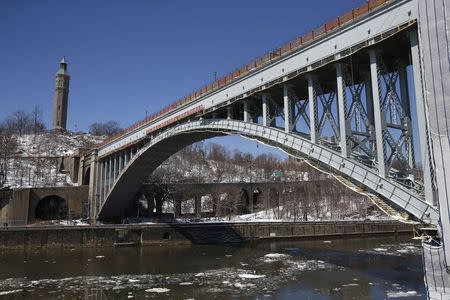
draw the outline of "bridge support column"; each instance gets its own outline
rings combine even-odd
[[[105,197],[106,187],[106,180],[107,164],[105,160],[103,158],[102,160],[102,168],[101,185],[100,203],[100,204],[104,204],[103,203]]]
[[[233,119],[233,108],[231,107],[227,107],[227,118],[228,120]]]
[[[117,155],[115,154],[114,153],[112,161],[113,165],[113,169],[112,167],[113,173],[112,179],[112,183],[113,185],[116,179],[117,169]]]
[[[195,196],[194,198],[195,204],[195,216],[199,218],[201,218],[201,198],[199,196]]]
[[[123,167],[123,157],[122,159],[123,153],[121,152],[119,152],[118,157],[118,173],[119,175]]]
[[[266,93],[265,92],[262,96],[262,125],[265,126],[270,126],[270,119],[269,100],[269,95]]]
[[[250,115],[248,109],[248,102],[249,101],[245,100],[243,102],[244,109],[243,107],[244,112],[243,119],[244,117],[244,122],[249,122],[250,118]]]
[[[437,197],[436,192],[433,187],[433,181],[431,165],[430,150],[429,145],[431,142],[428,138],[428,133],[425,104],[423,92],[421,64],[418,39],[418,35],[416,30],[412,30],[410,33],[410,41],[412,65],[415,91],[416,107],[418,127],[420,146],[422,167],[424,179],[425,198],[426,202],[432,205],[436,205],[437,201]]]
[[[375,143],[376,138],[375,137],[374,113],[373,108],[373,96],[371,82],[370,73],[366,73],[364,78],[365,82],[365,86],[366,106],[368,119],[369,127],[370,140],[372,144]]]
[[[174,218],[178,218],[181,217],[181,199],[182,201],[181,197],[176,197],[174,200]]]
[[[103,176],[104,170],[103,165],[103,161],[99,159],[98,162],[97,184],[97,190],[95,200],[96,198],[96,204],[97,210],[96,209],[97,214],[99,210],[100,209],[102,193],[103,191],[103,185],[102,187],[103,181]]]
[[[286,133],[290,133],[292,132],[293,118],[293,107],[292,100],[289,95],[289,87],[286,83],[283,86],[283,93],[284,113],[284,125],[285,131]]]
[[[84,168],[85,162],[84,164],[85,158],[85,156],[81,156],[79,166],[80,166],[78,172],[78,179],[77,181],[78,185],[82,185],[83,184],[84,174]]]
[[[335,65],[336,69],[337,89],[338,108],[339,116],[339,125],[340,131],[339,135],[340,137],[341,155],[348,158],[349,152],[349,147],[347,138],[349,130],[349,126],[347,118],[347,105],[345,96],[344,92],[343,77],[342,65],[343,64],[339,63]]]
[[[98,153],[96,149],[92,154],[90,170],[91,170],[89,181],[88,200],[90,210],[89,213],[89,218],[95,222],[97,213],[97,203],[98,199],[97,195],[98,173]]]
[[[112,155],[109,156],[108,169],[108,190],[110,190],[112,185],[113,179],[113,159]]]
[[[376,147],[377,155],[378,171],[380,176],[384,178],[386,177],[385,153],[384,146],[384,132],[386,128],[386,124],[385,117],[382,110],[381,103],[379,86],[377,54],[375,50],[371,49],[370,51],[369,49],[371,78],[372,94],[374,114],[375,131]]]
[[[162,209],[164,201],[163,200],[159,198],[155,198],[155,204],[156,214],[157,216],[161,216],[162,214]]]
[[[414,169],[415,165],[414,151],[412,131],[411,111],[410,106],[410,101],[408,89],[407,78],[407,73],[406,66],[407,65],[403,64],[399,66],[398,74],[399,72],[400,93],[401,101],[406,117],[406,123],[407,130],[406,134],[407,142],[406,140],[407,146],[408,164],[410,169]]]
[[[102,184],[103,189],[101,199],[101,203],[103,203],[107,193],[107,180],[108,164],[107,159],[104,158],[103,161],[104,171],[103,175]]]
[[[310,133],[310,139],[312,143],[316,143],[317,141],[317,104],[316,97],[314,89],[314,81],[315,79],[313,75],[310,75],[307,77],[308,81],[308,95],[309,101]]]

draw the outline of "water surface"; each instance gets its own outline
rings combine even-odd
[[[72,249],[21,251],[0,251],[0,298],[11,299],[236,299],[427,299],[424,285],[420,245],[409,237],[378,237],[306,241],[264,241],[235,246],[186,245],[182,246],[164,245],[160,246],[86,249]]]

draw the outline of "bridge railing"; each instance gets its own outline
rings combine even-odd
[[[326,23],[299,37],[298,38],[283,45],[279,48],[273,50],[226,75],[212,82],[207,84],[198,90],[190,94],[185,96],[157,112],[139,121],[122,131],[99,144],[98,147],[106,145],[114,141],[120,137],[157,119],[178,108],[212,92],[218,90],[232,82],[254,71],[267,65],[272,62],[288,55],[322,37],[338,29],[343,26],[347,25],[381,7],[399,0],[370,0],[365,3],[341,16],[339,16],[333,20]]]

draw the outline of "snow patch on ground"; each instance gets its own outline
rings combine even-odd
[[[44,133],[36,135],[31,134],[14,137],[17,143],[17,148],[13,154],[13,158],[9,159],[7,171],[7,177],[4,186],[14,188],[57,186],[69,186],[74,185],[70,178],[68,171],[64,169],[65,167],[61,162],[61,158],[73,156],[81,149],[87,149],[103,141],[106,137],[99,137],[88,134],[66,132],[61,134],[53,133]]]

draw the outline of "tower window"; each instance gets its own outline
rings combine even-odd
[[[58,111],[60,111],[60,105],[58,105]]]

